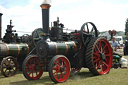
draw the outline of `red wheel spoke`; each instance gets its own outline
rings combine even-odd
[[[99,41],[99,49],[101,49],[101,41]]]
[[[60,72],[60,78],[62,79],[64,76],[62,72]]]
[[[55,63],[54,63],[56,66],[59,66],[59,61],[58,60],[57,61],[55,61]],[[58,62],[57,61],[58,61]]]
[[[58,67],[53,67],[53,70],[56,70],[57,68]]]
[[[58,74],[59,73],[56,73],[56,79]]]
[[[62,67],[64,64],[63,59],[61,65]]]
[[[30,65],[27,61],[26,65],[30,66]]]
[[[110,52],[109,54],[105,54],[105,56],[110,57],[111,57],[111,56]]]
[[[53,75],[56,75],[54,74],[58,72],[54,72]]]
[[[35,59],[34,62],[35,60],[35,65],[39,63],[39,60],[35,58]]]
[[[103,48],[103,52],[107,46],[106,43],[104,47]]]
[[[103,62],[101,60],[100,69],[101,67],[101,72],[103,72]]]
[[[97,62],[96,65],[98,65],[96,69],[98,69],[100,67],[101,63],[101,61]]]
[[[94,55],[99,56],[99,53],[93,53]]]
[[[34,57],[33,61],[34,59],[34,66],[36,63],[36,59]]]
[[[96,47],[98,51],[99,52],[100,52],[99,48],[96,44]]]
[[[28,75],[29,75],[33,72],[31,70]]]
[[[37,75],[37,71],[35,70],[36,75]]]
[[[103,63],[107,68],[108,66],[108,64],[103,61]]]
[[[94,63],[100,60],[100,58],[98,58],[93,61]]]

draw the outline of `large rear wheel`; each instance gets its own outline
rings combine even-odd
[[[112,49],[108,41],[104,38],[93,38],[89,43],[86,50],[86,55],[85,60],[86,58],[86,64],[92,74],[96,75],[100,75],[107,74],[111,68],[112,62]]]
[[[58,83],[63,82],[67,80],[70,74],[70,62],[69,61],[65,56],[61,55],[55,55],[57,56],[53,57],[49,65],[49,75],[52,81],[56,83]]]
[[[30,80],[34,80],[38,79],[42,76],[43,72],[43,65],[40,60],[36,55],[30,55],[26,57],[23,63],[22,69],[23,73],[23,75],[24,75],[26,79]]]

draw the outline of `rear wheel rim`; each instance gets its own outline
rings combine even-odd
[[[42,68],[43,70],[42,66],[43,68],[43,64],[41,63],[40,62],[39,58],[37,57],[31,57],[31,59],[30,57],[26,63],[25,70],[29,80],[34,80],[38,79],[42,76],[43,72]]]
[[[93,60],[94,66],[98,73],[100,74],[104,74],[108,73],[111,67],[112,63],[112,56],[111,58],[112,54],[112,50],[110,44],[109,45],[108,41],[103,38],[104,39],[99,39],[95,44],[93,52]]]

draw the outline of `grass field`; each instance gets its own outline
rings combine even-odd
[[[128,69],[110,69],[112,70],[108,73],[110,74],[98,76],[94,76],[90,73],[88,69],[82,69],[80,72],[74,75],[69,77],[67,81],[63,83],[59,83],[56,85],[128,85]],[[29,81],[25,79],[22,73],[23,72],[18,72],[16,76],[15,74],[15,76],[6,78],[0,73],[0,85],[54,85],[54,84],[51,80],[47,72],[44,72],[42,77],[38,80]]]
[[[63,83],[59,83],[56,85],[128,85],[128,69],[124,68],[126,69],[111,69],[109,73],[109,74],[98,76],[93,76],[89,71],[87,68],[83,68],[80,72],[74,75],[69,77],[67,81]],[[14,76],[6,78],[0,73],[0,85],[54,85],[54,82],[52,82],[49,76],[48,72],[44,72],[42,76],[39,80],[28,81],[23,75],[22,72],[19,72]],[[128,60],[128,56],[124,56],[127,60]]]

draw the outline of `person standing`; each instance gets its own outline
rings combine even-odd
[[[115,41],[115,37],[113,37],[112,42],[112,46],[114,49],[115,52],[119,47],[120,49],[120,46],[116,40]]]

